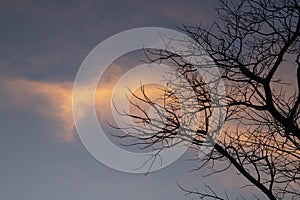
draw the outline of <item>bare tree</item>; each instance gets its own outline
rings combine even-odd
[[[226,102],[224,106],[227,111],[221,135],[216,141],[211,152],[198,160],[200,164],[199,168],[206,166],[213,168],[215,162],[223,163],[224,168],[213,173],[221,173],[232,166],[249,182],[249,187],[253,186],[259,189],[269,199],[300,199],[300,71],[300,3],[296,0],[243,0],[238,3],[221,0],[217,8],[218,18],[214,24],[210,27],[184,25],[182,30],[186,33],[206,51],[220,71],[226,86],[226,94],[218,97]],[[194,105],[195,109],[190,116],[191,120],[196,112],[202,120],[195,126],[181,125],[185,114],[180,112],[178,102],[185,101],[183,96],[174,96],[176,88],[182,90],[182,86],[174,85],[170,82],[172,90],[164,90],[164,94],[158,99],[151,99],[142,86],[141,95],[133,94],[135,101],[131,100],[131,104],[139,110],[139,114],[119,113],[135,119],[136,124],[131,128],[144,133],[144,138],[128,132],[124,137],[135,137],[141,140],[134,145],[142,145],[142,148],[170,148],[173,144],[169,140],[176,139],[182,139],[176,141],[189,141],[194,148],[200,148],[207,139],[213,109],[220,105],[215,104],[213,100],[207,84],[199,75],[195,73],[198,67],[188,62],[181,56],[162,50],[150,50],[146,52],[150,62],[167,62],[181,75],[186,79],[196,95],[198,102]],[[217,194],[208,186],[208,192],[182,190],[192,194],[198,194],[201,199],[224,199]],[[140,104],[146,104],[155,109],[161,118],[151,118]],[[279,75],[288,68],[295,71],[289,78],[289,82],[285,82]],[[286,90],[290,87],[294,90]],[[214,95],[218,95],[217,91]]]

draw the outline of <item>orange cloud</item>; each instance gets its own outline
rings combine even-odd
[[[0,83],[2,87],[1,95],[7,99],[5,104],[18,109],[30,109],[34,112],[42,116],[46,120],[50,120],[55,123],[55,128],[53,129],[55,136],[67,142],[73,142],[75,131],[72,108],[73,82],[60,82],[38,81],[15,77],[5,78],[1,77]],[[112,65],[106,70],[101,79],[95,95],[96,109],[99,121],[106,121],[112,119],[111,104],[112,93],[115,85],[119,79],[127,70],[117,65]],[[157,99],[160,94],[158,86],[149,87],[149,85],[145,88],[148,96],[152,99]],[[81,88],[79,94],[80,102],[83,103],[88,102],[86,98],[90,96],[86,88]],[[84,117],[85,111],[83,106],[76,105],[80,116]],[[114,97],[119,98],[120,95],[125,95],[123,90]],[[133,91],[136,95],[141,96],[140,90]],[[129,112],[135,112],[131,108]],[[144,107],[147,111],[150,108]],[[117,102],[118,102],[118,99],[113,99]]]
[[[59,83],[55,83],[39,81],[35,81],[18,78],[13,78],[11,79],[6,79],[2,80],[2,86],[5,92],[5,95],[9,101],[8,103],[17,108],[31,108],[35,112],[39,113],[46,118],[50,118],[56,121],[60,122],[59,128],[56,127],[55,133],[57,136],[65,141],[70,142],[74,139],[74,125],[72,115],[72,84],[69,82]]]
[[[53,129],[56,137],[66,142],[73,142],[75,131],[72,109],[72,104],[73,82],[53,82],[29,80],[23,78],[11,77],[7,78],[1,77],[0,81],[1,87],[1,95],[7,99],[5,103],[7,105],[19,109],[30,109],[34,112],[39,114],[46,120],[50,120],[56,124],[55,128]],[[104,118],[110,113],[111,94],[115,83],[122,72],[120,67],[116,65],[108,70],[104,79],[100,81],[101,87],[98,87],[96,94],[96,107],[98,116]],[[80,97],[84,102],[88,91],[87,92],[83,87],[80,93]],[[80,110],[80,113],[84,114],[84,110]],[[81,109],[79,106],[77,109]]]

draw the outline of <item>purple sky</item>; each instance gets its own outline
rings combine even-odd
[[[100,42],[113,35],[125,30],[138,27],[153,26],[175,29],[183,23],[196,25],[201,23],[206,24],[212,23],[215,16],[214,7],[218,1],[191,0],[183,1],[120,1],[33,1],[4,0],[0,2],[0,79],[1,86],[0,97],[0,199],[11,200],[21,199],[28,200],[82,200],[113,200],[117,199],[128,200],[140,199],[144,200],[183,199],[190,199],[176,185],[177,180],[181,185],[191,188],[197,187],[201,190],[204,181],[212,186],[222,194],[226,191],[233,199],[243,192],[246,198],[250,190],[239,188],[240,179],[233,170],[227,174],[205,178],[206,169],[192,173],[188,173],[194,166],[195,162],[187,161],[195,152],[189,151],[179,160],[165,169],[146,175],[129,174],[116,171],[105,166],[90,155],[81,143],[73,127],[71,104],[72,84],[81,63],[89,52]]]

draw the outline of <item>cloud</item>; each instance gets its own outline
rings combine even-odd
[[[54,120],[55,124],[60,124],[54,129],[55,134],[58,138],[62,139],[67,142],[73,141],[74,137],[74,125],[72,115],[72,83],[68,82],[60,83],[56,83],[41,81],[36,81],[19,78],[5,78],[1,80],[4,94],[9,101],[4,103],[18,109],[23,108],[28,108],[37,113],[41,115],[46,119]]]
[[[18,77],[11,76],[9,77],[0,77],[1,90],[0,93],[2,97],[2,105],[9,108],[20,109],[30,109],[32,112],[42,116],[44,120],[55,126],[54,131],[54,136],[66,142],[72,142],[74,139],[75,130],[72,109],[73,82],[55,82],[31,80]],[[110,101],[113,88],[118,78],[122,73],[121,67],[114,65],[108,69],[104,77],[100,83],[101,87],[98,87],[96,94],[96,107],[98,116],[103,119],[110,113]],[[80,95],[81,101],[85,102],[88,95],[86,90],[83,87]],[[84,115],[84,110],[80,110],[79,112]],[[79,105],[76,109],[82,109]]]
[[[53,126],[53,134],[58,138],[66,142],[71,142],[74,140],[75,130],[72,108],[73,82],[72,81],[64,82],[56,82],[32,80],[15,76],[3,77],[0,76],[0,83],[2,87],[0,93],[6,99],[1,99],[5,106],[15,110],[22,109],[30,109],[31,112],[39,115],[49,124]],[[95,97],[97,117],[100,122],[112,120],[112,114],[111,100],[114,87],[122,75],[127,72],[129,68],[124,64],[113,64],[105,71],[99,83]],[[86,88],[80,88],[79,96],[81,105],[86,105],[85,103],[90,102],[88,98],[90,97],[89,92]],[[149,86],[146,93],[155,99],[158,94],[157,88],[152,88]],[[84,117],[85,111],[85,107],[76,104],[77,113],[79,113],[80,117]],[[118,98],[124,95],[124,90],[119,93],[114,97]],[[129,58],[124,58],[121,62],[130,63]],[[8,69],[2,67],[5,73]],[[119,99],[114,99],[114,102],[118,102]],[[140,95],[138,90],[134,92]],[[130,112],[135,112],[131,108]],[[132,78],[139,79],[137,76]]]

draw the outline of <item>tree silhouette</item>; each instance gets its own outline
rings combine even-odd
[[[220,95],[217,91],[213,94],[224,100],[225,105],[217,105],[212,98],[212,91],[208,89],[208,85],[196,71],[198,67],[188,62],[182,57],[176,54],[161,50],[146,50],[149,62],[167,62],[182,76],[188,81],[189,85],[185,86],[180,86],[170,83],[172,90],[165,89],[163,95],[159,99],[151,99],[144,87],[141,87],[141,96],[131,92],[134,98],[130,102],[139,112],[135,114],[123,113],[123,115],[134,119],[136,123],[131,126],[136,130],[143,133],[144,137],[128,132],[122,137],[132,137],[140,140],[134,145],[142,145],[142,148],[170,148],[174,144],[170,142],[174,138],[178,141],[189,141],[193,148],[200,148],[210,136],[208,133],[213,109],[221,106],[227,110],[221,134],[214,144],[212,151],[199,159],[199,168],[206,166],[215,167],[214,162],[220,162],[225,166],[222,170],[216,168],[214,173],[221,173],[233,165],[242,177],[246,177],[250,186],[255,186],[269,199],[299,199],[300,193],[300,62],[300,3],[296,0],[244,0],[238,3],[221,0],[217,8],[218,17],[211,27],[183,25],[182,31],[186,33],[205,50],[219,69],[226,88],[226,95]],[[180,111],[179,101],[185,101],[186,97],[178,95],[175,98],[176,88],[181,90],[186,87],[192,88],[198,101],[195,105],[195,109],[192,114],[198,114],[201,119],[197,127],[185,125],[181,126],[185,114]],[[207,186],[209,190],[207,192],[183,190],[189,193],[198,195],[202,199],[223,199],[220,195],[215,193],[211,187]],[[160,118],[151,118],[141,104],[147,105],[154,109],[159,114]],[[281,76],[286,70],[293,71],[286,83]]]

